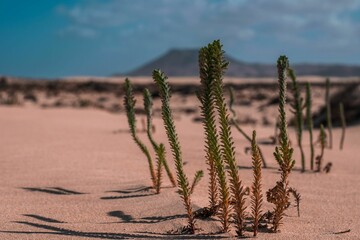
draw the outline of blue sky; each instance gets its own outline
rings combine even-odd
[[[102,76],[120,72],[125,72],[137,67],[173,48],[198,48],[215,39],[221,39],[228,54],[240,60],[251,62],[275,63],[279,54],[287,54],[291,62],[330,63],[343,63],[360,65],[360,0],[354,0],[190,0],[0,0],[0,75],[6,75],[30,77],[58,77],[80,75],[93,75]]]

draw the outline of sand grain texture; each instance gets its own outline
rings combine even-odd
[[[128,131],[125,114],[116,115],[93,109],[80,110],[68,109],[41,109],[32,106],[20,107],[2,107],[0,109],[0,224],[0,239],[189,239],[222,238],[234,237],[234,233],[219,235],[213,234],[221,228],[218,221],[196,221],[201,229],[197,235],[172,235],[168,233],[178,229],[186,224],[185,212],[180,198],[164,174],[164,188],[159,196],[146,189],[151,183],[145,157],[133,142]],[[301,208],[301,218],[297,217],[296,208],[292,207],[288,210],[280,233],[275,234],[260,232],[257,239],[360,239],[360,162],[359,158],[360,126],[348,128],[344,150],[339,152],[340,128],[334,131],[334,150],[325,150],[325,164],[329,161],[333,162],[333,168],[329,174],[301,173],[296,169],[290,178],[290,185],[298,190],[302,195]],[[181,114],[179,119],[175,121],[181,143],[185,162],[185,170],[191,180],[196,170],[205,169],[203,128],[201,124],[193,122],[191,117]],[[244,153],[244,148],[250,144],[233,128],[239,166],[244,166],[239,171],[245,185],[250,187],[252,172],[248,169],[251,165],[251,156]],[[279,178],[276,164],[272,156],[274,145],[261,145],[271,168],[263,171],[263,190],[273,187]],[[194,209],[208,205],[207,184],[208,179],[206,175],[193,194]],[[160,117],[155,117],[154,122],[156,129],[155,138],[161,142],[167,141]],[[258,125],[258,139],[265,138],[273,134],[273,126],[265,127]],[[309,160],[309,146],[307,132],[304,136],[304,150]],[[300,167],[300,153],[295,146],[296,168]],[[174,167],[168,144],[166,143],[168,159],[172,168]],[[145,133],[140,133],[140,137],[148,144]],[[291,139],[295,144],[295,133],[291,130]],[[244,126],[244,130],[250,133],[253,128]],[[273,207],[267,203],[263,205],[268,209]],[[350,232],[339,234],[334,233],[349,230]],[[140,120],[137,127],[141,127]]]

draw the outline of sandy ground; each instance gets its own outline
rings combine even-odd
[[[205,221],[197,220],[197,226],[202,229],[195,235],[173,235],[172,233],[186,224],[183,205],[175,188],[171,188],[168,179],[164,177],[164,188],[158,196],[145,189],[151,185],[146,159],[131,139],[124,114],[117,115],[94,109],[41,109],[35,106],[15,107],[0,106],[0,213],[0,239],[181,239],[228,238],[234,237],[234,232],[227,234],[214,234],[220,229],[220,222],[215,218]],[[360,239],[360,162],[359,158],[360,126],[348,128],[344,151],[338,151],[340,129],[334,129],[334,149],[325,151],[325,163],[331,161],[334,166],[329,174],[301,173],[297,170],[292,173],[289,184],[302,194],[301,209],[301,217],[297,217],[296,208],[292,207],[288,210],[280,233],[275,234],[264,232],[259,233],[258,239]],[[203,129],[201,124],[193,122],[191,117],[182,114],[175,122],[182,146],[186,172],[191,180],[195,171],[201,169],[205,170]],[[233,128],[240,174],[245,185],[250,186],[252,178],[250,155],[245,154],[244,149],[250,144]],[[263,171],[263,193],[275,184],[279,177],[276,164],[272,156],[274,145],[261,145],[270,168]],[[207,185],[208,179],[206,173],[204,178],[196,189],[192,198],[194,209],[208,205]],[[155,137],[158,141],[166,143],[166,138],[161,119],[157,117],[153,120],[156,127]],[[266,139],[275,132],[272,126],[266,127],[257,124],[259,142]],[[304,149],[309,160],[309,146],[308,135],[304,134]],[[295,146],[295,159],[299,161],[299,151]],[[174,168],[167,144],[168,160]],[[145,133],[140,133],[141,138],[148,144]],[[295,133],[290,130],[291,139],[295,143]],[[243,127],[248,133],[252,132],[252,127]],[[264,209],[271,209],[272,205],[265,203]],[[347,233],[334,234],[349,230]]]

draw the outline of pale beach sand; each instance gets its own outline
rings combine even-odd
[[[164,177],[164,188],[159,196],[142,189],[148,187],[151,183],[146,159],[132,140],[128,130],[125,114],[113,114],[94,109],[76,110],[67,108],[59,109],[43,109],[28,105],[24,107],[0,107],[0,224],[0,239],[183,239],[226,238],[235,236],[233,231],[229,234],[216,235],[221,223],[215,218],[205,221],[198,220],[197,225],[200,229],[196,235],[174,235],[170,233],[186,225],[185,211],[175,188],[171,188],[168,179]],[[258,239],[360,239],[360,160],[359,156],[360,126],[348,127],[344,151],[338,149],[340,129],[334,129],[334,149],[325,151],[325,163],[331,161],[334,166],[329,174],[304,173],[294,170],[290,178],[290,185],[301,193],[301,216],[297,217],[296,208],[292,207],[288,210],[280,233],[275,234],[263,232],[259,232]],[[193,122],[190,116],[182,112],[175,121],[184,156],[186,172],[191,180],[196,170],[203,169],[206,174],[195,191],[192,198],[194,210],[208,205],[207,184],[208,180],[204,155],[204,141],[202,124]],[[250,155],[244,154],[244,148],[250,144],[233,128],[238,163],[241,167],[239,173],[245,185],[250,186],[252,181],[251,162]],[[263,195],[279,178],[277,165],[272,156],[274,145],[260,145],[264,152],[270,168],[263,171]],[[174,166],[161,119],[157,116],[154,120],[156,128],[155,138],[160,142],[166,143],[168,159],[173,170]],[[266,139],[274,133],[273,126],[244,125],[244,130],[250,134],[254,127],[258,132],[258,140]],[[304,136],[304,148],[309,160],[309,144],[307,132]],[[298,148],[294,146],[298,169],[300,156]],[[295,143],[295,135],[292,128],[290,132],[291,140]],[[273,206],[265,202],[264,208],[269,211]],[[140,133],[140,137],[148,144],[145,133]],[[334,233],[349,230],[351,231],[343,234]],[[139,117],[138,128],[142,128]],[[319,135],[316,129],[315,138]]]

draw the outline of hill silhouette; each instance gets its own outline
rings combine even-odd
[[[139,76],[149,76],[154,69],[161,69],[169,76],[199,76],[198,63],[198,49],[172,49],[163,55],[143,65],[138,68],[124,74],[114,74],[116,75]],[[295,70],[298,76],[308,75],[325,76],[336,76],[341,77],[356,76],[360,76],[360,66],[337,64],[293,64],[292,66]],[[230,63],[229,67],[226,73],[227,76],[242,77],[271,77],[276,76],[276,69],[275,64],[249,63],[237,60],[227,55],[225,57]]]

